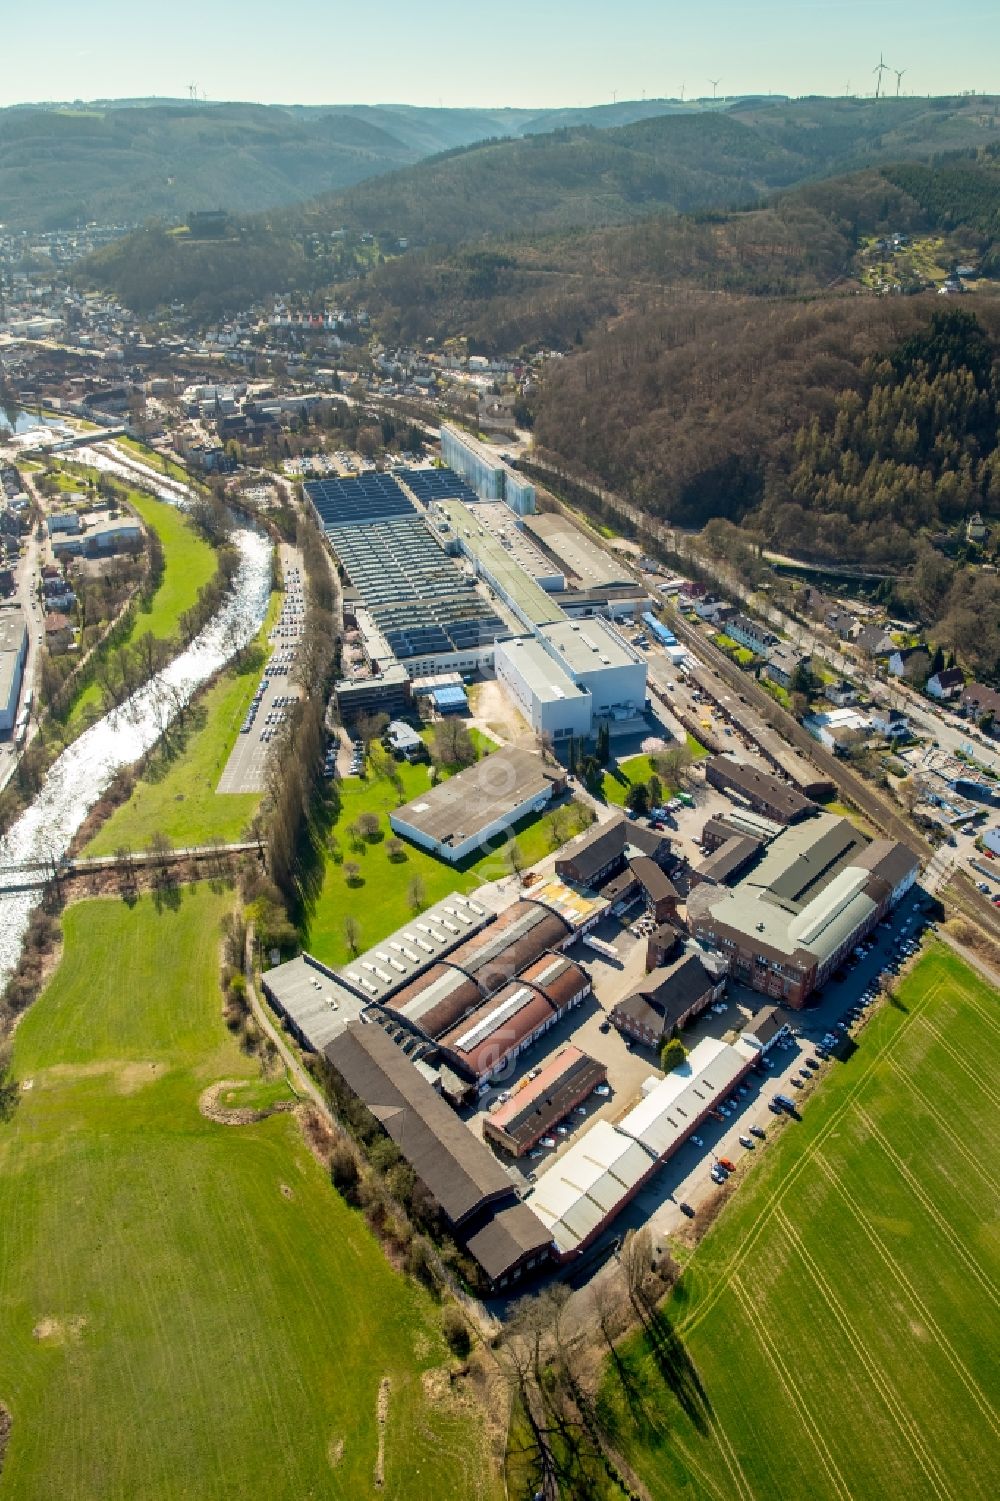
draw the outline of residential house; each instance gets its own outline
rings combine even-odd
[[[722,625],[722,631],[730,639],[752,651],[757,655],[766,656],[772,647],[778,644],[779,638],[765,627],[744,614],[736,613]]]
[[[980,721],[985,717],[991,717],[993,732],[1000,731],[1000,693],[984,684],[974,682],[966,685],[961,698],[961,709],[967,717]]]
[[[940,670],[927,679],[926,690],[934,698],[945,701],[949,701],[960,694],[964,685],[964,674],[958,666]]]
[[[710,595],[694,602],[693,607],[695,614],[701,619],[719,626],[731,618],[737,613],[735,607],[716,597]]]
[[[890,654],[887,665],[889,674],[897,678],[906,676],[914,660],[928,655],[925,646],[917,646],[908,648],[894,648]]]
[[[839,606],[834,606],[827,611],[823,621],[826,627],[842,639],[847,640],[852,638],[858,629],[858,620],[853,614]]]
[[[765,676],[780,687],[788,690],[796,672],[801,667],[808,667],[810,659],[808,654],[804,654],[790,644],[779,641],[771,650],[763,670]]]
[[[985,544],[989,536],[989,530],[980,513],[976,512],[968,520],[966,526],[966,538],[969,543],[980,546]]]
[[[895,644],[885,627],[877,625],[867,625],[860,630],[856,638],[858,646],[871,658],[889,658],[897,649]]]
[[[47,619],[45,625],[45,634],[46,644],[50,653],[57,654],[67,651],[73,644],[73,625],[71,620],[63,614],[54,611]]]
[[[891,740],[907,739],[911,737],[912,731],[906,716],[900,710],[889,708],[876,708],[872,710],[871,721],[871,727],[878,734],[882,735]]]
[[[858,689],[844,678],[835,683],[826,686],[823,691],[824,697],[837,707],[847,707],[857,704],[859,697]]]

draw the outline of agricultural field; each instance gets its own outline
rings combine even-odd
[[[13,1122],[0,1128],[0,1397],[13,1417],[0,1486],[2,1501],[135,1501],[336,1498],[341,1501],[381,1496],[420,1501],[448,1495],[490,1501],[496,1496],[478,1412],[448,1398],[438,1309],[424,1292],[392,1270],[361,1216],[336,1194],[289,1113],[237,1128],[208,1120],[198,1108],[205,1087],[227,1080],[222,1104],[266,1106],[289,1092],[279,1079],[266,1084],[222,1024],[218,983],[220,923],[233,898],[201,887],[186,887],[173,906],[91,899],[65,910],[63,962],[15,1034],[14,1066],[24,1088]],[[374,1485],[380,1430],[384,1445],[384,1488]],[[379,1388],[389,1381],[384,1427],[379,1421]]]
[[[689,1261],[650,1338],[636,1337],[621,1348],[620,1375],[607,1371],[601,1396],[605,1418],[653,1497],[801,1501],[897,1497],[934,1501],[985,1500],[1000,1493],[1000,1378],[995,1357],[1000,1299],[1000,1171],[992,1154],[1000,1096],[993,1064],[1000,1035],[996,992],[948,950],[935,946],[900,984],[898,996],[872,1019],[854,1052],[805,1107],[804,1120],[771,1127],[772,1141],[738,1184],[733,1200]]]
[[[191,728],[185,739],[168,738],[155,750],[127,802],[114,811],[87,846],[86,854],[107,855],[128,844],[134,851],[147,847],[154,833],[163,833],[177,846],[205,843],[213,839],[234,843],[242,837],[256,812],[261,798],[257,793],[218,793],[216,789],[261,674],[265,656],[267,634],[280,608],[280,595],[273,594],[255,649],[245,656],[240,667],[231,663],[197,699],[191,713]]]
[[[341,966],[353,957],[345,935],[344,918],[349,913],[357,922],[359,947],[366,948],[407,922],[415,911],[410,899],[412,882],[420,882],[422,906],[428,906],[454,891],[470,892],[485,881],[501,879],[511,873],[508,850],[504,843],[479,858],[453,866],[404,841],[401,857],[391,858],[387,843],[393,838],[388,813],[430,786],[430,770],[425,764],[398,764],[399,789],[385,776],[371,772],[366,779],[349,778],[335,784],[339,804],[316,831],[317,868],[301,926],[303,947],[326,963]],[[524,867],[533,864],[587,825],[590,811],[573,802],[564,809],[550,810],[524,820],[514,831]],[[361,814],[373,813],[379,818],[379,832],[374,838],[354,839],[348,831]]]

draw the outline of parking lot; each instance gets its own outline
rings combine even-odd
[[[923,894],[916,890],[865,944],[865,951],[837,973],[806,1010],[781,1009],[791,1034],[775,1042],[762,1060],[664,1165],[607,1230],[601,1242],[610,1245],[630,1227],[649,1226],[659,1246],[718,1192],[711,1173],[721,1157],[738,1169],[749,1155],[763,1150],[778,1118],[770,1105],[777,1093],[784,1094],[802,1111],[827,1070],[836,1067],[878,1000],[878,979],[883,970],[889,980],[916,950],[925,918],[920,911]],[[614,944],[619,956],[616,962],[578,941],[567,951],[591,973],[594,991],[578,1009],[567,1013],[499,1079],[467,1117],[467,1125],[479,1136],[488,1107],[570,1042],[607,1066],[608,1093],[594,1093],[530,1153],[517,1161],[501,1157],[517,1184],[536,1182],[596,1119],[618,1120],[640,1099],[644,1082],[651,1076],[661,1077],[657,1054],[611,1028],[606,1016],[615,1003],[639,984],[645,973],[646,938],[626,926],[637,917],[638,908],[619,923],[607,917],[594,932]],[[705,1037],[733,1043],[756,1014],[772,1002],[742,985],[730,983],[720,1008],[709,1008],[684,1029],[683,1040],[689,1050]]]
[[[271,654],[218,784],[218,793],[256,793],[264,790],[266,762],[270,747],[298,693],[290,679],[304,618],[304,601],[300,559],[294,549],[282,547],[285,592],[279,616],[269,636]]]
[[[922,893],[907,897],[890,922],[876,929],[867,952],[837,979],[831,979],[813,1005],[800,1012],[786,1007],[781,1013],[795,1035],[769,1049],[763,1074],[751,1070],[741,1089],[732,1092],[721,1119],[708,1118],[696,1134],[702,1144],[689,1140],[656,1174],[614,1225],[615,1235],[629,1228],[648,1224],[658,1244],[683,1226],[686,1217],[680,1206],[684,1203],[697,1212],[717,1189],[711,1178],[711,1165],[723,1156],[739,1167],[749,1152],[761,1151],[777,1119],[769,1105],[777,1092],[794,1099],[799,1110],[807,1109],[809,1097],[828,1069],[838,1066],[839,1056],[863,1030],[865,1019],[877,999],[876,986],[883,970],[889,979],[917,950],[924,917],[919,911]],[[727,996],[728,1010],[720,1016],[704,1013],[683,1035],[688,1047],[706,1035],[730,1040],[756,1010],[767,1004],[766,998],[739,986],[730,986]],[[835,1039],[829,1049],[822,1049],[822,1039],[830,1034]]]

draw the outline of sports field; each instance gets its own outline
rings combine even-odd
[[[65,912],[66,953],[55,977],[15,1034],[15,1066],[26,1088],[12,1124],[0,1128],[0,1397],[14,1417],[0,1485],[2,1501],[152,1501],[394,1497],[417,1501],[451,1495],[494,1501],[476,1413],[425,1395],[424,1374],[445,1362],[437,1309],[423,1293],[391,1269],[360,1216],[337,1197],[288,1114],[240,1128],[212,1123],[198,1111],[199,1094],[214,1081],[260,1078],[222,1025],[217,979],[219,924],[231,898],[202,888],[184,888],[176,911],[97,899]],[[385,1486],[375,1489],[379,1384],[390,1380],[385,1430]],[[262,1103],[256,1086],[224,1097],[223,1104]]]
[[[625,1450],[654,1497],[783,1498],[787,1501],[964,1501],[1000,1495],[1000,1374],[996,1357],[1000,1332],[1000,1172],[995,1153],[1000,1092],[995,1064],[1000,1036],[998,994],[947,950],[936,946],[901,984],[898,1005],[884,1008],[865,1031],[857,1049],[807,1105],[804,1120],[771,1129],[771,1142],[684,1271],[655,1342],[637,1339],[624,1347],[626,1380],[607,1374],[603,1397]]]

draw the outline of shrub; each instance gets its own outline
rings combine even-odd
[[[442,1331],[447,1344],[457,1357],[464,1358],[469,1354],[472,1342],[467,1322],[456,1305],[449,1303],[444,1308],[442,1314]]]

